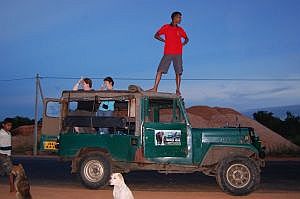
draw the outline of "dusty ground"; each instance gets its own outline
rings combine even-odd
[[[143,199],[153,198],[158,199],[187,199],[191,198],[208,199],[215,199],[240,198],[232,196],[222,192],[217,185],[214,178],[199,173],[187,174],[171,174],[167,175],[154,172],[140,172],[131,172],[124,175],[127,184],[131,189],[136,199],[140,198]],[[14,162],[23,164],[30,181],[32,193],[34,199],[88,199],[108,199],[112,198],[112,186],[107,186],[102,190],[89,190],[84,188],[76,176],[70,174],[70,163],[66,162],[61,162],[54,158],[45,158],[15,157]],[[262,172],[261,187],[251,194],[241,198],[263,199],[300,199],[300,161],[296,159],[284,160],[269,160]],[[8,192],[7,178],[0,177],[0,199],[15,199],[15,194]]]
[[[89,190],[82,188],[73,188],[61,187],[33,186],[32,189],[32,194],[34,199],[69,199],[86,199],[84,198],[93,199],[112,199],[112,190]],[[236,199],[241,197],[234,197],[218,191],[216,192],[187,192],[181,191],[175,192],[171,192],[163,191],[165,192],[157,191],[133,191],[134,197],[144,199],[164,199],[168,198],[177,199],[227,199],[234,198]],[[257,199],[281,199],[285,198],[292,199],[300,199],[300,192],[286,192],[266,193],[256,192],[242,198]],[[0,199],[15,199],[15,193],[8,193],[8,186],[5,185],[0,187]]]

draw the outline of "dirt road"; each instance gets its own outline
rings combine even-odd
[[[112,199],[112,190],[89,190],[82,188],[69,188],[57,186],[58,187],[36,186],[32,186],[32,194],[34,199]],[[137,199],[200,199],[236,199],[241,197],[236,197],[228,195],[219,191],[213,192],[201,192],[203,191],[195,192],[187,192],[180,190],[176,192],[158,191],[137,191],[133,190],[134,197]],[[242,198],[249,199],[300,199],[300,192],[274,192],[270,193],[256,192]],[[0,199],[15,199],[14,193],[7,193],[8,186],[0,186]]]
[[[231,198],[240,198],[225,194],[219,188],[216,183],[214,178],[206,176],[200,173],[186,174],[171,174],[167,175],[154,172],[134,172],[124,175],[126,181],[128,185],[134,193],[135,198],[152,199],[170,198],[174,199],[205,198],[209,199],[212,198],[216,199]],[[89,190],[82,187],[77,177],[70,174],[70,163],[61,162],[54,158],[23,158],[14,158],[14,163],[22,163],[30,180],[32,188],[32,194],[35,199],[65,199],[69,198],[74,199],[86,199],[112,198],[112,187],[108,186],[101,190]],[[243,198],[275,199],[289,198],[287,199],[300,198],[300,161],[268,161],[266,167],[262,172],[261,186],[257,191]],[[15,198],[14,194],[8,193],[8,188],[6,178],[0,177],[0,199],[9,199]]]

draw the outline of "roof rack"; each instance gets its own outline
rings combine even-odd
[[[75,91],[71,90],[63,90],[61,98],[64,99],[72,99],[87,98],[91,99],[96,97],[94,96],[109,98],[128,96],[140,95],[158,98],[178,98],[180,97],[173,93],[161,92],[145,91],[140,87],[136,85],[129,85],[127,90],[92,90],[88,91],[80,90]]]

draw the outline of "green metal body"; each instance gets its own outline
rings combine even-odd
[[[145,123],[144,127],[145,131],[144,133],[145,143],[144,145],[145,157],[149,158],[160,157],[186,157],[187,153],[187,138],[186,125],[178,123],[171,124],[155,123]],[[172,130],[181,130],[181,144],[179,145],[163,145],[157,146],[153,143],[155,143],[155,139],[154,130],[152,129],[161,130],[165,129]]]
[[[188,158],[188,154],[187,133],[186,129],[187,127],[182,124],[171,124],[173,125],[164,124],[148,123],[143,126],[146,128],[144,136],[145,142],[143,146],[140,137],[134,136],[111,134],[104,135],[90,134],[76,134],[72,133],[60,134],[59,139],[59,148],[58,152],[59,156],[67,158],[76,157],[80,150],[84,148],[104,149],[110,154],[113,160],[131,162],[135,161],[135,154],[138,148],[144,148],[144,157],[153,162],[161,162],[161,160],[156,158],[170,157],[175,159],[169,159],[168,163],[179,164],[184,164],[199,165],[207,154],[208,150],[216,146],[243,148],[249,149],[255,153],[258,153],[260,149],[259,146],[244,142],[244,137],[248,135],[248,128],[191,128],[192,142],[191,148],[192,154],[192,158]],[[180,146],[154,146],[154,133],[152,128],[159,129],[182,129],[181,139],[182,141]],[[54,141],[55,137],[42,136],[41,143],[46,140],[50,140]],[[43,149],[42,144],[40,149]]]
[[[193,164],[200,164],[208,151],[208,150],[216,146],[222,146],[225,150],[227,146],[228,147],[245,148],[257,153],[260,149],[255,147],[253,144],[245,142],[245,136],[249,136],[248,128],[202,128],[204,129],[198,128],[192,128],[193,144]]]
[[[139,144],[139,137],[133,136],[124,135],[110,134],[99,135],[95,134],[79,134],[68,133],[60,135],[59,144],[59,152],[58,152],[60,156],[68,158],[75,157],[80,150],[84,148],[104,149],[109,153],[114,160],[123,161],[133,161],[134,159],[135,152]]]
[[[109,154],[113,161],[120,161],[129,163],[143,161],[143,163],[159,163],[194,166],[200,165],[203,161],[209,150],[217,146],[220,147],[243,148],[257,154],[262,150],[259,139],[255,134],[250,135],[248,128],[192,128],[187,115],[185,111],[184,104],[181,98],[177,98],[171,99],[174,107],[178,107],[179,113],[173,107],[172,114],[172,122],[166,123],[160,122],[159,110],[164,106],[159,104],[153,106],[153,121],[150,122],[146,120],[150,113],[149,96],[143,96],[137,109],[140,111],[139,118],[135,118],[141,122],[141,131],[140,135],[99,134],[91,133],[80,134],[60,132],[58,136],[52,136],[43,135],[41,138],[41,150],[47,150],[43,143],[56,140],[59,145],[55,151],[63,158],[75,158],[82,149],[92,148],[91,149],[103,151]],[[170,132],[174,134],[169,134],[164,137],[164,144],[157,143],[157,132],[161,131],[165,133]],[[142,151],[143,160],[137,160],[136,158],[138,151]]]

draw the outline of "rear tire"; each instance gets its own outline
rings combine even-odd
[[[80,177],[82,184],[86,187],[90,189],[97,189],[102,187],[106,185],[108,182],[110,178],[111,172],[111,166],[109,160],[104,156],[99,154],[99,155],[94,154],[92,155],[88,155],[82,159],[81,163],[80,164]]]
[[[217,182],[222,190],[232,195],[236,195],[240,196],[242,195],[246,195],[252,192],[257,189],[257,188],[260,183],[260,173],[259,169],[253,160],[247,157],[236,156],[234,157],[230,157],[223,160],[219,165],[217,171],[216,178]]]

